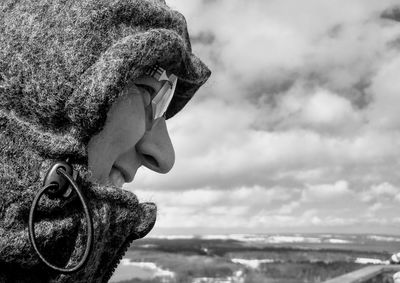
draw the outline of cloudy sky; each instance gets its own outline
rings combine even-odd
[[[140,170],[134,182],[126,187],[136,193],[141,201],[157,202],[159,211],[158,221],[152,234],[213,233],[336,232],[400,233],[400,7],[397,0],[250,0],[167,0],[167,4],[186,15],[194,51],[213,71],[212,77],[182,112],[167,123],[176,152],[176,165],[168,175],[158,175],[145,169]]]

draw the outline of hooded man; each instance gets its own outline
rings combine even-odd
[[[132,181],[138,167],[142,165],[161,173],[169,172],[174,162],[173,150],[164,121],[181,110],[210,75],[210,71],[192,52],[184,16],[170,9],[163,0],[3,0],[0,5],[0,282],[107,282],[132,241],[146,235],[153,227],[156,217],[156,206],[151,203],[139,203],[135,195],[120,188],[123,183]],[[61,194],[51,195],[50,189],[67,188]],[[53,164],[62,164],[62,170],[54,169]],[[56,186],[52,180],[55,175],[57,179]],[[67,186],[61,186],[58,182],[65,182]]]

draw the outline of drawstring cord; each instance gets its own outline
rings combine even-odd
[[[66,195],[64,188],[67,190],[71,187],[66,183],[67,186],[61,186],[62,181],[54,181],[54,176],[50,176],[51,182],[46,185],[47,176],[43,187],[36,195],[30,209],[28,226],[29,224],[29,239],[35,251],[43,263],[49,267],[61,273],[73,273],[79,270],[85,264],[89,257],[91,250],[93,238],[93,223],[87,203],[82,192],[73,178],[67,171],[72,171],[72,170],[69,164],[64,162],[60,162],[55,164],[50,170],[48,174],[55,171],[59,175],[61,174],[69,183],[75,191],[81,202],[85,215],[87,226],[87,238],[85,251],[81,259],[78,264],[71,268],[64,268],[58,267],[48,262],[40,252],[36,244],[36,237],[34,227],[34,214],[41,196],[45,193],[51,196],[58,195],[62,194]],[[57,194],[54,193],[58,190]]]

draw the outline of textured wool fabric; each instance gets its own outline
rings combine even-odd
[[[146,67],[158,65],[179,77],[177,89],[167,113],[168,119],[181,110],[210,75],[208,68],[192,53],[185,20],[181,14],[172,10],[161,0],[2,0],[0,4],[0,276],[0,282],[106,282],[125,247],[131,240],[145,236],[154,225],[156,217],[156,206],[151,203],[139,203],[134,194],[112,187],[105,187],[89,182],[87,163],[87,144],[91,137],[102,130],[108,111],[128,82],[142,75]],[[78,172],[79,184],[88,200],[94,223],[94,237],[93,252],[84,268],[76,273],[65,275],[52,271],[42,264],[29,242],[27,226],[30,206],[36,193],[41,189],[44,176],[53,162],[68,159]],[[85,247],[86,229],[81,205],[76,196],[68,199],[53,199],[43,196],[36,217],[35,228],[39,247],[49,261],[60,267],[73,267],[79,260]]]

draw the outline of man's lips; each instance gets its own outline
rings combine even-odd
[[[123,188],[122,187],[125,182],[125,179],[121,172],[117,169],[114,167],[113,167],[110,172],[109,178],[113,185],[119,188]]]
[[[122,167],[118,166],[119,165],[114,164],[111,170],[110,175],[110,179],[112,183],[116,186],[120,188],[122,187],[124,183],[130,183],[133,179],[133,178],[129,173],[129,172]]]

